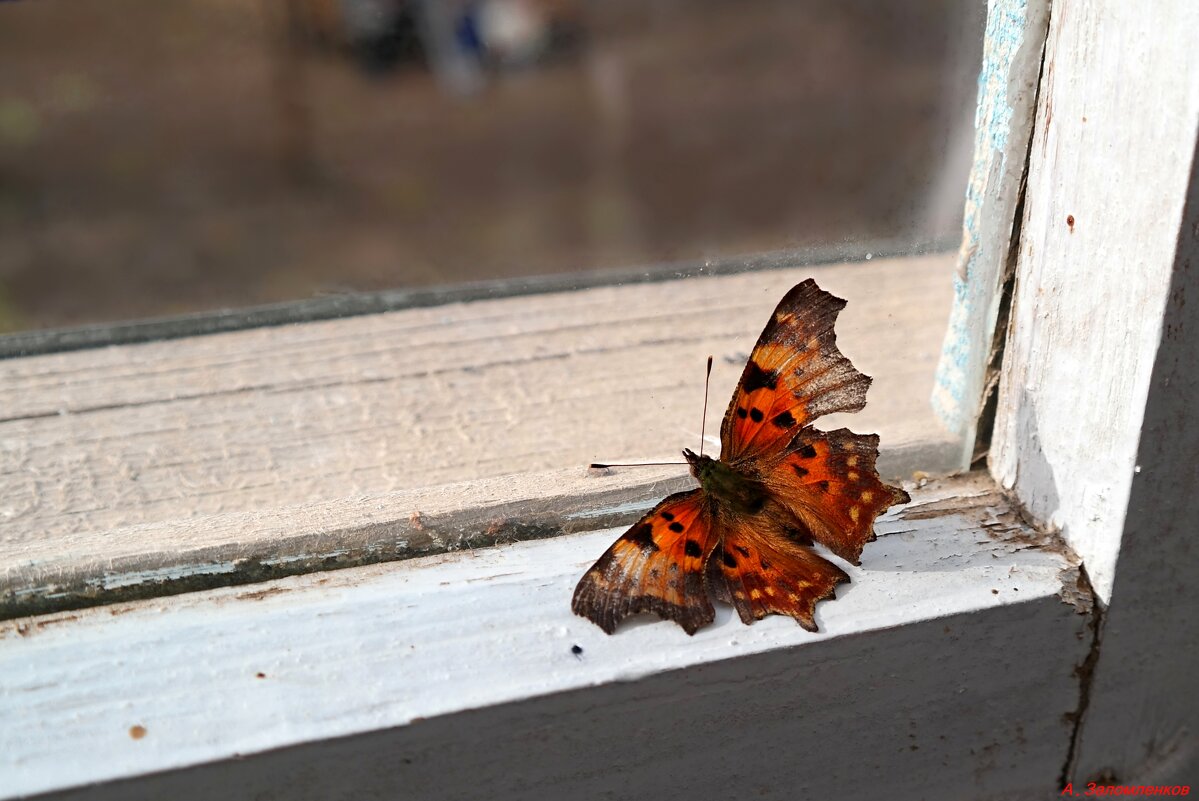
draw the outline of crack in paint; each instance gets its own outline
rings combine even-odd
[[[1078,570],[1078,589],[1092,598],[1088,627],[1091,632],[1091,642],[1086,656],[1080,664],[1076,666],[1074,673],[1079,682],[1079,699],[1075,710],[1066,716],[1072,727],[1069,745],[1059,778],[1059,789],[1064,791],[1077,766],[1079,744],[1083,723],[1090,703],[1096,665],[1100,655],[1104,622],[1104,614],[1102,605],[1095,596],[1084,565],[1080,564]]]

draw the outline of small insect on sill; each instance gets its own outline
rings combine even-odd
[[[755,345],[723,419],[719,460],[684,449],[683,456],[701,487],[667,497],[620,537],[579,580],[571,608],[611,635],[623,618],[646,611],[674,621],[691,635],[715,619],[714,599],[732,604],[746,625],[772,614],[788,615],[809,631],[817,631],[814,615],[817,602],[834,596],[837,585],[850,580],[845,572],[810,548],[815,541],[856,566],[865,543],[875,539],[874,522],[888,507],[911,500],[902,489],[884,484],[876,471],[879,436],[856,434],[845,428],[824,432],[810,426],[821,415],[862,410],[872,378],[859,372],[837,348],[833,324],[847,302],[822,290],[810,278],[791,289],[780,302]]]

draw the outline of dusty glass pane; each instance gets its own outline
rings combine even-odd
[[[422,3],[399,0],[107,0],[97,4],[44,0],[0,6],[0,332],[135,319],[366,291],[632,266],[647,268],[776,250],[902,251],[956,245],[972,142],[971,125],[985,4],[943,0],[732,0],[687,3],[639,0],[490,0]]]

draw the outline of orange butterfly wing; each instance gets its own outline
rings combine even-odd
[[[859,411],[864,405],[871,379],[855,369],[837,347],[833,327],[837,316],[847,302],[820,289],[810,278],[791,289],[779,303],[754,348],[724,418],[721,431],[722,461],[735,465],[743,461],[759,459],[781,452],[798,432],[815,418],[828,413]]]
[[[792,288],[779,304],[755,346],[726,415],[722,429],[722,459],[758,481],[803,524],[797,540],[812,538],[851,563],[858,563],[864,543],[874,538],[873,521],[890,506],[911,500],[903,490],[882,483],[876,470],[878,435],[857,435],[845,428],[825,433],[810,427],[811,422],[823,414],[860,411],[872,379],[856,370],[837,347],[833,325],[846,302],[824,291],[809,279]]]
[[[646,611],[676,622],[690,635],[714,619],[713,597],[733,604],[746,624],[770,614],[790,615],[809,631],[817,631],[813,613],[817,602],[834,594],[837,584],[850,580],[844,572],[809,549],[795,543],[789,528],[796,522],[784,507],[770,502],[754,514],[736,514],[709,499],[701,489],[670,496],[621,536],[584,575],[576,587],[571,610],[589,619],[611,635],[623,618]]]
[[[572,610],[611,634],[623,618],[641,612],[651,612],[676,622],[691,634],[714,619],[714,610],[705,585],[704,566],[717,542],[712,530],[710,505],[703,491],[698,489],[669,496],[619,538],[581,578],[573,595]]]
[[[850,563],[858,564],[863,545],[875,538],[873,528],[876,518],[890,506],[907,502],[911,499],[903,489],[883,484],[875,468],[879,437],[875,434],[859,435],[843,428],[828,432],[806,427],[798,433],[774,462],[756,466],[757,475],[773,497],[803,523],[804,533]]]
[[[850,580],[843,571],[811,550],[796,543],[786,527],[791,516],[784,509],[768,504],[758,513],[750,515],[720,513],[717,525],[721,542],[711,555],[708,569],[709,583],[718,598],[733,604],[745,625],[771,614],[788,615],[809,631],[818,631],[813,614],[819,601],[834,595],[836,585]]]

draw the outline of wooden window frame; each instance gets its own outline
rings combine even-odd
[[[1190,610],[1186,583],[1199,567],[1191,539],[1199,518],[1193,354],[1199,351],[1199,59],[1187,42],[1199,12],[1183,0],[1146,7],[990,0],[976,154],[955,306],[936,398],[943,417],[966,434],[963,458],[975,454],[974,424],[990,453],[989,469],[916,488],[913,505],[884,519],[876,549],[893,568],[872,572],[821,615],[826,631],[814,636],[774,619],[748,628],[718,625],[691,639],[667,625],[631,625],[611,639],[568,617],[559,596],[610,531],[331,572],[309,572],[276,581],[7,621],[0,633],[0,717],[17,723],[0,731],[0,796],[107,797],[590,797],[664,794],[869,797],[884,788],[894,798],[1049,797],[1065,783],[1186,784],[1199,764],[1199,701],[1190,690],[1199,625]],[[1126,336],[1081,336],[1078,321],[1103,322],[1108,313]]]

